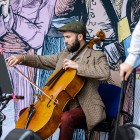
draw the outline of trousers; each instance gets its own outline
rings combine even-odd
[[[62,114],[61,121],[60,131],[59,140],[72,140],[74,131],[74,129],[83,128],[87,128],[86,122],[86,118],[84,113],[81,107],[78,107],[67,111]]]

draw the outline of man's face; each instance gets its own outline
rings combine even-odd
[[[80,43],[78,39],[78,34],[68,31],[63,33],[64,37],[64,40],[66,45],[69,52],[74,52],[78,50],[80,46]]]

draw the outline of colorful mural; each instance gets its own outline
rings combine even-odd
[[[2,0],[0,3],[0,9],[1,13],[0,20],[0,47],[3,51],[3,54],[5,58],[12,55],[25,54],[52,55],[59,52],[65,48],[65,45],[63,41],[63,37],[61,33],[57,31],[59,27],[69,22],[73,21],[78,20],[86,24],[87,30],[87,41],[95,37],[97,32],[101,30],[105,33],[106,37],[104,41],[98,46],[92,48],[95,49],[101,49],[106,54],[107,58],[111,71],[111,76],[108,82],[109,83],[119,86],[121,86],[121,83],[119,75],[119,64],[122,63],[127,55],[127,49],[129,46],[131,38],[131,34],[135,26],[139,19],[140,11],[140,4],[139,0],[9,0]],[[7,108],[12,106],[14,108],[10,109],[15,115],[12,116],[14,121],[18,119],[18,115],[20,110],[28,106],[33,103],[35,99],[33,98],[35,93],[38,92],[29,82],[19,75],[16,71],[9,67],[9,72],[13,86],[13,88],[15,95],[21,95],[25,97],[25,99],[21,101],[15,102],[8,104]],[[134,90],[135,82],[135,78],[140,79],[139,66],[135,77],[135,71],[130,77],[125,88],[125,96],[124,100],[123,111],[126,115],[125,116],[125,122],[133,121],[134,101],[134,92],[139,92]],[[21,71],[38,85],[42,88],[53,71],[35,69],[19,65],[21,66],[17,66]],[[74,138],[76,140],[85,138],[82,130],[78,133],[75,133]],[[8,120],[9,115],[8,114],[4,123]],[[7,131],[2,135],[6,135]],[[6,13],[10,13],[7,16]],[[137,67],[139,64],[137,62]]]

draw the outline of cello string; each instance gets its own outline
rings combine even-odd
[[[31,84],[35,87],[42,93],[51,100],[55,103],[58,104],[58,100],[57,99],[53,100],[55,99],[51,99],[53,98],[51,97],[43,91],[42,90],[42,89],[31,80],[26,76],[15,66],[13,66],[13,70],[14,70],[22,76],[29,82],[31,83],[29,84]]]

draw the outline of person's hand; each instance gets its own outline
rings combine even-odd
[[[23,55],[20,55],[16,56],[11,56],[7,58],[6,59],[7,63],[9,66],[13,66],[17,64],[19,64],[24,61],[24,56]]]
[[[132,72],[134,68],[134,67],[130,65],[125,62],[121,64],[120,67],[120,76],[122,81],[125,80],[126,81],[127,80],[129,76]]]
[[[0,0],[0,4],[1,12],[3,13],[1,13],[5,19],[7,17],[9,13],[8,14],[9,4],[9,0]]]
[[[65,70],[69,68],[76,69],[78,69],[78,63],[68,59],[64,59],[63,64],[63,69],[65,69]]]

